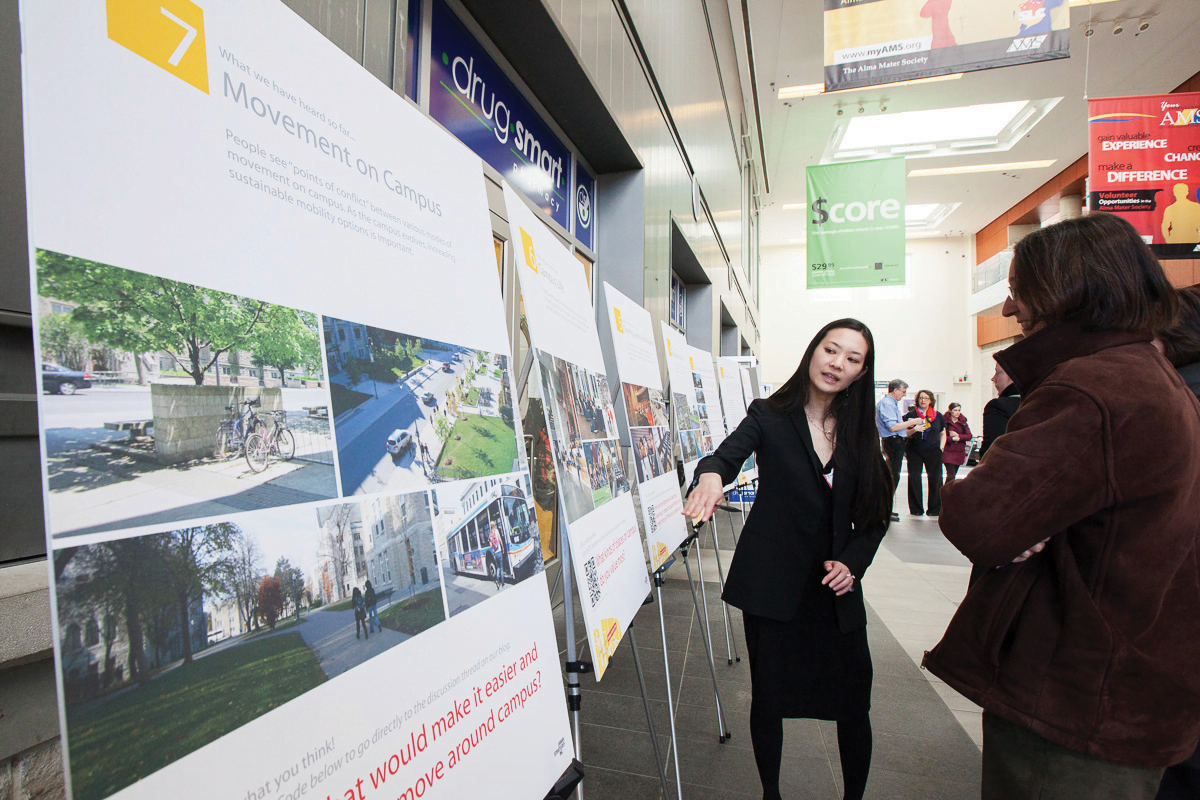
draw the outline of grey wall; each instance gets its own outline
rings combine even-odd
[[[742,218],[740,161],[735,134],[740,135],[743,111],[731,30],[727,9],[722,3],[673,0],[642,0],[628,3],[636,37],[646,50],[649,71],[656,79],[668,106],[666,112],[659,106],[647,72],[612,0],[541,0],[554,15],[617,122],[643,162],[645,183],[642,228],[644,251],[644,304],[657,322],[669,317],[670,225],[672,213],[713,285],[707,292],[697,291],[688,306],[690,342],[692,320],[708,319],[707,340],[696,344],[714,353],[719,349],[718,332],[710,324],[722,296],[730,296],[727,264],[717,237],[740,270]],[[735,290],[726,301],[742,333],[756,350],[758,344]],[[712,215],[712,222],[702,216],[700,222],[693,220],[690,163]],[[680,135],[677,143],[665,115],[673,119]],[[600,248],[597,254],[602,265],[608,255]],[[602,229],[604,206],[598,204]]]

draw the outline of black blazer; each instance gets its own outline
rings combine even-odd
[[[712,455],[700,460],[695,474],[718,473],[726,485],[732,481],[751,452],[756,453],[759,478],[757,495],[742,532],[726,579],[723,600],[746,612],[781,621],[790,621],[798,613],[805,580],[830,551],[832,558],[845,564],[856,578],[854,590],[834,600],[840,628],[844,633],[865,626],[867,621],[860,582],[872,560],[887,528],[858,531],[852,523],[857,485],[857,471],[848,450],[840,445],[835,453],[835,471],[832,491],[825,480],[802,409],[789,413],[774,412],[763,400],[752,401],[742,422]],[[832,547],[820,525],[826,496],[833,491]]]

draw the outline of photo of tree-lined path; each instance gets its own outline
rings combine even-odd
[[[338,538],[336,525],[324,525],[311,507],[273,509],[222,522],[57,550],[54,555],[70,767],[74,797],[89,800],[108,796],[388,650],[445,619],[437,571],[429,568],[427,583],[407,591],[392,590],[392,577],[377,575],[377,626],[357,617],[351,601],[372,576],[357,558],[359,525],[346,524],[347,538]]]

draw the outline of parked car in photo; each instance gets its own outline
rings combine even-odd
[[[42,363],[42,381],[43,391],[65,395],[72,395],[79,389],[86,389],[92,386],[90,374],[83,372],[71,370],[54,364]]]
[[[436,405],[436,399],[435,395],[431,392],[426,391],[422,396],[422,402],[427,405]]]
[[[394,456],[402,453],[412,445],[413,440],[411,434],[404,430],[396,429],[389,435],[386,445],[387,452]]]

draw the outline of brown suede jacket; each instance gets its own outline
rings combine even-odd
[[[942,532],[974,564],[992,568],[969,590],[940,643],[925,655],[924,667],[981,707],[1063,746],[1109,762],[1159,768],[1188,758],[1200,736],[1200,406],[1171,365],[1149,344],[1150,334],[1087,331],[1056,324],[997,354],[996,359],[1021,389],[1021,407],[976,469],[943,489]],[[1045,550],[1022,563],[1010,563],[1022,552],[1048,538]]]

